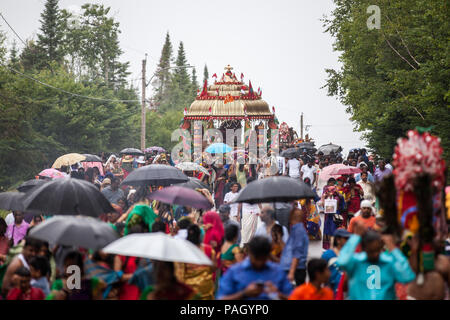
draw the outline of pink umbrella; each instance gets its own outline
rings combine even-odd
[[[319,175],[319,180],[326,181],[330,178],[334,176],[337,176],[345,174],[349,174],[360,173],[362,169],[356,168],[358,167],[347,166],[343,164],[333,164],[322,169]]]
[[[46,169],[40,172],[38,175],[44,177],[48,177],[52,179],[63,178],[68,177],[65,174],[53,168],[48,168],[50,169]]]

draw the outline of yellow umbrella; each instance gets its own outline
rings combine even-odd
[[[76,153],[71,153],[62,156],[56,159],[56,160],[52,166],[52,168],[60,168],[63,166],[69,166],[86,159],[86,157],[80,154]]]

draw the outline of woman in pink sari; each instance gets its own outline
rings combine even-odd
[[[215,254],[215,259],[211,260],[216,261],[218,270],[221,266],[220,256],[221,252],[221,247],[223,243],[224,237],[224,229],[223,224],[220,218],[219,214],[213,211],[209,211],[203,215],[203,228],[205,232],[203,243],[206,248],[210,246]],[[213,280],[215,281],[217,277],[215,271],[213,274]],[[209,254],[205,252],[207,255]]]

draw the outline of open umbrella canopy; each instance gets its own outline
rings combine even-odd
[[[33,179],[26,181],[20,185],[17,189],[20,192],[27,192],[34,188],[39,186],[47,182],[48,182],[48,180],[42,179]]]
[[[133,171],[126,177],[122,183],[123,185],[140,186],[146,185],[161,186],[168,186],[172,184],[181,183],[189,181],[188,177],[180,170],[174,167],[168,165],[156,164],[152,164],[150,165],[144,166]]]
[[[115,230],[108,224],[99,220],[90,217],[76,216],[55,216],[41,223],[31,230],[29,235],[34,238],[46,241],[53,244],[57,244],[69,246],[73,246],[97,250],[102,248],[119,238],[119,236]]]
[[[167,151],[163,148],[158,146],[152,146],[154,147],[149,147],[144,150],[145,153],[151,153],[157,151],[155,152],[162,153]]]
[[[210,191],[211,193],[211,190],[209,186],[203,182],[198,179],[193,177],[189,177],[189,181],[183,183],[177,184],[175,185],[178,186],[193,189],[206,189]]]
[[[315,145],[315,143],[313,142],[304,142],[296,144],[296,148],[297,147],[301,149],[314,149]]]
[[[102,162],[102,160],[99,156],[90,154],[83,154],[84,157],[85,155],[85,160],[80,161],[82,162]]]
[[[178,163],[175,167],[183,171],[199,171],[209,176],[210,174],[207,169],[200,165],[196,163],[192,162],[180,162],[182,163]]]
[[[46,177],[51,179],[55,179],[68,177],[67,175],[62,172],[58,170],[53,168],[49,168],[42,171],[37,175],[41,177]]]
[[[137,156],[146,155],[141,150],[134,148],[126,148],[120,151],[120,155],[139,155]]]
[[[327,181],[332,177],[341,175],[346,174],[360,173],[361,171],[362,170],[356,167],[347,166],[343,164],[334,164],[323,168],[319,174],[319,178],[317,178],[321,181]]]
[[[252,182],[242,189],[238,197],[235,202],[257,203],[270,202],[283,202],[315,197],[315,195],[311,188],[306,184],[296,179],[283,176],[274,176]]]
[[[63,178],[50,181],[30,191],[24,198],[24,202],[25,210],[41,211],[49,215],[84,215],[97,217],[104,213],[113,212],[114,210],[109,202],[101,192],[93,184],[83,180],[68,178]]]
[[[197,247],[189,241],[181,239],[176,239],[161,232],[155,233],[141,233],[131,234],[121,238],[111,243],[102,250],[106,253],[145,258],[162,261],[188,263],[202,265],[212,265],[212,261]]]
[[[296,148],[290,148],[281,152],[280,156],[287,158],[296,158],[300,156],[300,149]]]
[[[21,192],[4,192],[0,193],[0,209],[8,210],[13,211],[24,211],[24,207],[23,200],[25,193]]]
[[[231,147],[226,144],[222,143],[213,143],[207,147],[205,151],[209,153],[218,154],[225,153],[229,152],[233,150]]]
[[[207,198],[198,192],[188,188],[179,186],[172,186],[151,193],[148,197],[153,200],[157,200],[166,203],[171,204],[175,204],[185,206],[189,206],[198,209],[210,209],[213,205],[209,202]]]
[[[76,153],[70,153],[57,158],[56,160],[52,166],[52,168],[60,168],[63,166],[70,166],[86,159],[84,155]]]
[[[342,151],[342,147],[334,144],[329,144],[323,145],[318,148],[317,153],[320,152],[321,152],[325,155],[328,155],[332,153],[340,153],[338,152]]]

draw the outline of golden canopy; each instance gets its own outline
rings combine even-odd
[[[227,73],[223,74],[220,80],[216,80],[212,85],[206,86],[206,82],[202,90],[185,114],[185,120],[213,118],[213,119],[234,118],[272,119],[273,115],[267,103],[261,99],[261,95],[257,93],[251,86],[251,83],[247,84],[238,80],[234,73],[231,72],[232,67],[226,66]]]

